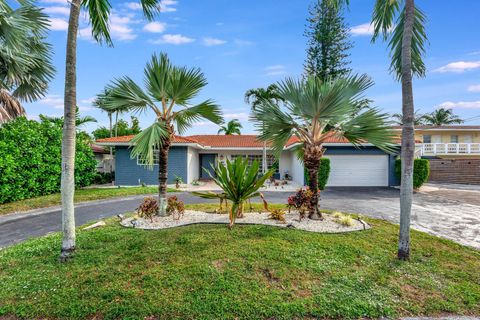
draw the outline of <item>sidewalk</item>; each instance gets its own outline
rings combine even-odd
[[[430,191],[445,190],[445,189],[452,190],[460,190],[465,191],[480,192],[480,185],[455,184],[439,183],[426,183],[421,187],[420,191],[426,191],[426,192]]]

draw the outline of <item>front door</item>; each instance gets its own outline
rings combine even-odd
[[[210,175],[205,171],[208,171],[213,177],[214,175],[214,168],[216,164],[216,154],[200,154],[200,178],[203,179],[210,179]]]

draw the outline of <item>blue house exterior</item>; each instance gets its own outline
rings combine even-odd
[[[136,158],[132,159],[130,156],[131,148],[124,146],[120,146],[115,148],[115,185],[154,185],[158,184],[159,165],[154,165],[152,170],[147,167],[148,166],[138,164]],[[176,147],[172,146],[169,152],[168,171],[168,183],[173,184],[177,176],[182,178],[183,181],[187,181],[187,147],[183,146]]]

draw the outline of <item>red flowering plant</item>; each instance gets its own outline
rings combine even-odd
[[[292,208],[296,209],[299,213],[301,219],[305,218],[310,209],[312,205],[313,192],[307,187],[302,188],[297,190],[296,194],[288,197],[287,202],[287,206],[290,214]]]

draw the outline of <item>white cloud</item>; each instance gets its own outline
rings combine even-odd
[[[254,42],[246,40],[239,39],[235,39],[234,42],[234,44],[240,47],[249,46],[254,45]]]
[[[471,92],[480,92],[480,84],[476,84],[478,85],[472,85],[468,86],[468,91]]]
[[[178,1],[174,0],[162,0],[160,3],[160,11],[163,12],[173,12],[177,11],[177,8],[173,7],[174,6],[178,4]]]
[[[127,41],[135,39],[138,36],[134,33],[133,29],[129,28],[128,25],[122,24],[118,24],[112,23],[110,26],[111,34],[112,38],[122,41]]]
[[[269,76],[273,76],[287,74],[287,72],[284,65],[271,65],[273,66],[269,66],[264,69],[266,71],[266,75]]]
[[[50,4],[61,4],[68,5],[69,3],[69,1],[67,0],[42,0],[39,2]]]
[[[203,45],[206,46],[215,46],[224,44],[227,42],[224,40],[208,37],[204,37],[206,38],[203,38]]]
[[[218,22],[217,21],[216,26],[222,26],[225,24],[222,22]]]
[[[90,104],[90,105],[95,101],[96,97],[89,97],[91,98],[83,99],[82,98],[81,103],[86,104]]]
[[[455,109],[453,108],[460,109],[480,109],[480,101],[466,101],[454,102],[448,101],[440,104],[437,108]]]
[[[134,2],[128,2],[124,4],[128,9],[135,10],[142,10],[142,7],[140,3]]]
[[[113,40],[124,41],[129,41],[135,39],[137,35],[131,25],[137,23],[137,21],[128,16],[121,16],[115,13],[113,13],[110,18],[110,34]],[[79,38],[84,40],[93,41],[92,32],[92,28],[89,26],[79,29]]]
[[[360,25],[354,26],[350,29],[350,33],[355,36],[368,36],[373,35],[374,31],[373,25],[372,25],[369,23],[365,23]]]
[[[237,119],[241,120],[250,118],[249,117],[249,114],[244,112],[240,112],[242,113],[228,113],[224,114],[224,118],[229,119]]]
[[[50,29],[54,31],[64,31],[68,29],[68,23],[66,20],[59,18],[51,18],[49,19],[50,25]]]
[[[50,14],[58,14],[62,15],[69,16],[70,12],[70,10],[68,7],[56,6],[51,6],[53,7],[48,7],[44,8],[43,12]]]
[[[42,99],[38,102],[51,107],[52,107],[56,109],[63,109],[64,107],[64,99],[60,95],[54,94],[49,94],[51,95],[47,95]]]
[[[156,44],[171,44],[178,45],[190,43],[195,41],[195,39],[184,36],[180,34],[165,34],[160,38],[156,40],[152,40],[149,42]]]
[[[456,61],[458,62],[453,62],[441,67],[434,70],[434,71],[444,73],[448,72],[461,73],[466,71],[480,68],[480,61]]]
[[[165,31],[166,27],[166,23],[156,22],[150,22],[143,27],[143,30],[148,32],[155,33],[161,33]]]

